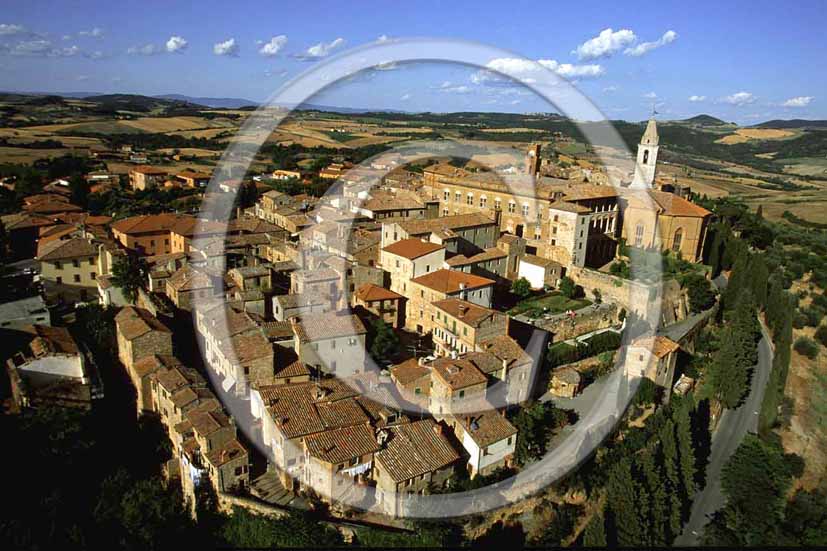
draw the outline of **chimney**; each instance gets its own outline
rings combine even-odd
[[[441,424],[440,423],[436,423],[433,427],[435,434],[439,435],[443,435],[443,428]]]
[[[459,318],[463,318],[469,308],[465,305],[463,304],[459,304],[458,310]]]

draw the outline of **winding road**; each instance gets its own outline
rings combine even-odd
[[[725,500],[721,490],[721,470],[748,432],[757,432],[758,426],[759,414],[769,376],[772,367],[773,353],[770,337],[766,327],[761,323],[762,337],[758,344],[758,362],[753,373],[750,392],[747,398],[738,408],[731,410],[724,410],[717,427],[712,436],[712,446],[710,460],[706,472],[706,486],[693,500],[690,518],[682,533],[674,542],[673,546],[692,546],[699,545],[703,530],[713,514],[724,505]]]

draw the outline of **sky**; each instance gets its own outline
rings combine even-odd
[[[479,42],[513,52],[513,56],[488,59],[487,68],[528,80],[537,67],[518,58],[533,60],[570,81],[610,119],[643,120],[656,108],[661,119],[677,119],[705,113],[747,125],[774,118],[827,119],[827,75],[823,61],[827,52],[827,1],[769,2],[654,1],[634,3],[439,1],[396,2],[254,1],[188,3],[152,0],[129,2],[4,0],[0,16],[0,90],[13,91],[167,94],[264,100],[289,80],[347,50],[379,41],[418,37],[450,38]],[[558,110],[522,86],[508,83],[485,68],[425,62],[385,66],[332,85],[311,102],[345,107],[439,112],[458,111],[547,112]]]

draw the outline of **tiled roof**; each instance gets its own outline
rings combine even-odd
[[[433,420],[427,419],[411,423],[398,425],[386,428],[390,436],[384,448],[374,454],[376,464],[396,482],[402,482],[449,466],[461,457],[443,435],[437,432],[437,426]]]
[[[432,362],[433,372],[448,386],[453,390],[459,390],[471,386],[486,383],[487,378],[473,363],[466,359],[438,358]]]
[[[110,227],[114,230],[125,234],[156,233],[161,233],[170,231],[177,224],[182,220],[193,219],[188,215],[184,215],[169,213],[163,213],[152,215],[141,215],[123,219],[113,223]]]
[[[131,306],[125,306],[115,317],[115,321],[119,332],[128,340],[132,340],[145,334],[151,331],[158,331],[166,333],[171,333],[170,329],[148,311],[144,309]]]
[[[559,200],[550,204],[549,207],[550,210],[556,210],[578,214],[585,214],[590,212],[590,209],[584,206],[561,200]]]
[[[41,261],[53,261],[83,257],[97,256],[97,247],[90,240],[79,237],[63,240],[53,240],[38,245],[37,259]]]
[[[133,369],[139,378],[161,370],[162,369],[169,369],[176,366],[180,366],[181,364],[179,360],[173,356],[161,355],[151,355],[140,359],[133,364]]]
[[[222,446],[214,449],[206,453],[205,457],[210,464],[215,467],[219,467],[235,459],[248,456],[247,450],[243,447],[237,439],[233,439]]]
[[[514,339],[506,335],[498,335],[479,343],[482,350],[492,354],[502,361],[505,361],[509,368],[532,362],[532,359]]]
[[[34,340],[30,341],[29,346],[33,354],[37,357],[50,354],[63,354],[76,355],[80,353],[76,343],[68,330],[64,327],[54,327],[42,325],[31,325],[23,328],[21,330],[34,336]]]
[[[276,424],[287,438],[293,438],[344,426],[351,422],[355,424],[364,424],[367,418],[361,410],[357,411],[351,407],[326,408],[323,416],[318,409],[319,405],[346,400],[352,401],[357,393],[343,382],[336,379],[326,379],[321,381],[287,385],[262,386],[258,389],[264,403]],[[325,419],[330,422],[331,426],[325,425]],[[337,418],[337,414],[344,415]]]
[[[491,309],[482,307],[473,303],[457,298],[450,298],[443,300],[434,302],[432,305],[446,314],[459,320],[473,327],[478,327],[484,321],[493,317],[498,316],[505,318],[503,314]]]
[[[508,257],[507,253],[496,247],[492,247],[469,257],[461,254],[454,255],[450,258],[446,259],[446,263],[450,266],[455,267],[475,264]]]
[[[323,432],[309,436],[304,441],[309,455],[324,462],[332,464],[346,463],[355,458],[374,453],[380,449],[375,437],[373,428],[367,425],[357,425]]]
[[[407,385],[425,377],[429,377],[431,371],[428,367],[419,365],[418,361],[413,358],[394,366],[390,370],[392,377],[402,385]]]
[[[365,334],[367,331],[359,317],[354,314],[331,314],[307,314],[294,319],[294,331],[303,343]]]
[[[147,175],[163,175],[170,174],[168,170],[163,168],[150,166],[139,166],[131,169],[130,168],[130,172],[139,173]]]
[[[211,277],[205,273],[192,267],[191,265],[187,264],[180,268],[167,279],[166,285],[178,291],[185,291],[205,289],[212,289],[215,285]]]
[[[524,262],[531,265],[543,267],[551,266],[555,266],[561,267],[561,264],[553,260],[529,254],[525,254],[520,257],[520,262]]]
[[[464,284],[466,289],[470,290],[493,285],[495,282],[489,279],[459,271],[445,269],[441,269],[410,280],[413,282],[442,293],[451,294],[461,291],[461,285]]]
[[[671,216],[703,218],[712,214],[710,211],[674,194],[660,191],[650,190],[649,194],[659,207],[663,209],[663,214]]]
[[[680,345],[677,343],[666,337],[658,335],[654,337],[643,337],[634,341],[632,345],[636,347],[641,347],[649,349],[656,357],[661,358],[679,349]]]
[[[357,289],[355,293],[356,298],[365,302],[370,302],[384,300],[396,300],[405,298],[402,295],[374,284],[370,283],[366,283]]]
[[[439,217],[431,219],[409,220],[398,222],[399,226],[409,234],[414,236],[429,233],[437,232],[448,229],[455,230],[485,225],[494,225],[495,221],[481,213],[470,213]]]
[[[417,238],[403,239],[381,249],[386,252],[412,260],[437,251],[444,248],[442,246],[434,243],[427,242]]]
[[[517,434],[517,430],[505,417],[495,410],[491,409],[482,413],[467,415],[455,416],[456,420],[480,448],[483,448],[511,437]]]

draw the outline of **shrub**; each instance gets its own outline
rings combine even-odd
[[[814,334],[815,339],[822,344],[822,346],[827,347],[827,325],[820,325]]]
[[[798,353],[807,357],[812,360],[816,358],[818,354],[818,346],[815,341],[807,337],[800,337],[795,341],[794,348]]]

